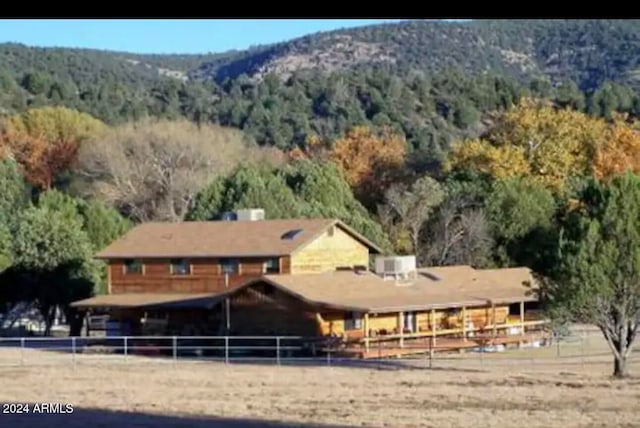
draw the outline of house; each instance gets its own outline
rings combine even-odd
[[[496,343],[523,342],[535,339],[533,333],[545,322],[536,315],[536,299],[524,284],[533,280],[527,268],[480,270],[467,266],[417,268],[414,256],[384,256],[381,249],[341,221],[330,219],[265,220],[262,210],[239,210],[234,220],[172,223],[146,223],[138,226],[96,255],[108,263],[108,294],[74,302],[73,306],[82,310],[109,309],[122,334],[209,335],[335,337],[359,356],[369,355],[374,349],[409,349],[412,343],[438,347],[471,347],[486,339]]]
[[[231,330],[240,335],[338,336],[349,342],[351,350],[361,356],[385,354],[412,353],[412,343],[422,352],[427,348],[447,349],[472,348],[486,343],[499,344],[532,342],[543,337],[539,329],[547,323],[539,315],[536,298],[525,284],[532,280],[529,268],[480,270],[467,266],[452,266],[414,269],[412,275],[400,278],[384,276],[384,272],[371,272],[363,270],[326,272],[317,274],[279,275],[267,275],[251,281],[229,293]]]

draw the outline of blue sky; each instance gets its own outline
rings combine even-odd
[[[35,20],[18,20],[0,19],[0,42],[15,42],[37,46],[77,47],[126,51],[138,53],[195,53],[220,52],[232,49],[244,49],[252,45],[265,44],[282,41],[320,31],[388,22],[401,21],[390,19],[356,19],[262,20],[157,20],[63,20],[59,19]]]

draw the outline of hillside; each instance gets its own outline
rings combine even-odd
[[[527,93],[548,98],[595,115],[610,116],[614,110],[636,115],[640,112],[640,99],[637,94],[640,72],[640,20],[540,20],[494,21],[488,20],[459,23],[418,21],[355,28],[315,34],[278,44],[216,54],[190,55],[149,55],[80,49],[30,47],[16,44],[0,44],[0,113],[9,114],[44,105],[64,105],[90,114],[112,125],[149,116],[173,119],[184,117],[199,122],[211,122],[243,129],[260,144],[289,148],[303,144],[311,134],[331,140],[353,126],[363,124],[378,128],[386,125],[404,134],[426,162],[445,158],[451,139],[479,135],[485,127],[482,120],[488,111],[505,109]]]
[[[517,78],[546,75],[558,82],[567,79],[575,80],[582,89],[592,89],[608,79],[637,84],[640,58],[640,20],[538,20],[494,21],[488,20],[459,23],[423,21],[379,25],[315,34],[273,46],[226,63],[218,62],[206,63],[190,75],[215,77],[218,81],[240,75],[259,76],[272,72],[287,77],[296,70],[311,69],[327,72],[366,65],[378,65],[401,72],[413,70],[439,72],[450,67],[457,68],[469,73],[502,72]]]

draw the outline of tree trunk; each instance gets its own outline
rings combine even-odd
[[[627,360],[626,356],[622,355],[615,355],[614,358],[614,374],[613,374],[615,378],[624,378],[628,376],[627,367]]]
[[[614,356],[614,377],[620,379],[627,377],[629,374],[627,370],[627,361],[632,349],[637,330],[638,324],[634,321],[623,320],[624,322],[607,325],[601,325],[600,328],[603,333],[608,344]]]
[[[45,310],[42,311],[44,317],[45,323],[45,328],[43,334],[43,336],[50,336],[51,331],[51,327],[53,323],[55,316],[55,310],[56,306],[54,305],[50,305],[52,306],[47,306]]]

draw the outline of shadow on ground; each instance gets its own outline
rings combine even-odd
[[[395,359],[395,358],[375,360],[351,359],[333,359],[329,364],[326,360],[318,359],[285,359],[281,360],[279,365],[285,367],[326,367],[359,368],[377,370],[426,370],[460,372],[483,372],[486,370],[458,367],[436,367],[437,359],[430,368],[428,361],[417,359]],[[251,359],[244,359],[242,360],[233,360],[229,362],[229,366],[238,365],[254,365],[277,366],[276,362],[270,359],[261,360]]]
[[[194,416],[168,416],[139,413],[122,412],[94,409],[74,409],[72,413],[62,414],[33,414],[33,404],[30,404],[30,414],[10,414],[0,413],[0,426],[15,428],[104,428],[108,427],[129,428],[291,428],[295,427],[302,428],[347,428],[347,426],[339,425],[313,424],[278,422],[270,422],[253,419],[242,419],[218,417],[201,418]]]

